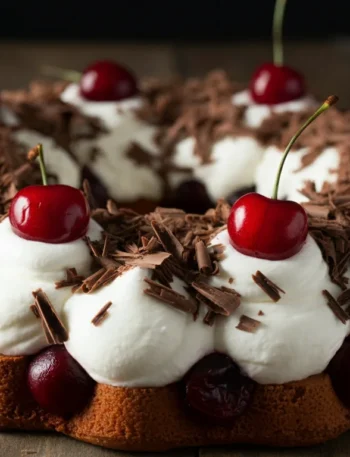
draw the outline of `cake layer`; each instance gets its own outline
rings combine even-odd
[[[0,429],[53,430],[90,443],[116,449],[142,451],[159,451],[180,447],[242,443],[278,446],[303,446],[317,444],[336,437],[350,428],[350,412],[340,402],[334,392],[328,374],[322,374],[297,382],[280,385],[258,385],[251,407],[230,426],[215,426],[202,423],[196,418],[192,417],[184,404],[180,386],[175,384],[161,388],[119,388],[98,384],[93,399],[84,411],[70,419],[66,419],[43,412],[32,399],[26,385],[26,368],[30,359],[26,357],[10,357],[0,356]]]

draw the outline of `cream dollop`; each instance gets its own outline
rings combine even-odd
[[[248,107],[245,113],[245,121],[248,126],[254,128],[258,128],[262,123],[266,119],[272,114],[270,113],[297,112],[302,111],[308,108],[317,106],[315,99],[309,95],[307,95],[299,99],[288,102],[272,105],[259,104],[255,103],[250,94],[249,90],[244,90],[233,95],[232,99],[232,103],[239,106],[243,105]]]
[[[224,230],[213,240],[212,244],[222,243],[226,248],[224,253],[225,257],[220,263],[220,273],[211,280],[214,286],[229,286],[229,278],[233,278],[232,287],[241,294],[241,305],[229,318],[217,318],[215,330],[215,349],[229,355],[249,377],[262,384],[275,383],[279,384],[303,379],[323,371],[343,342],[350,329],[349,324],[344,325],[333,313],[327,305],[321,291],[326,289],[336,298],[340,292],[339,287],[332,283],[329,276],[327,266],[315,241],[309,235],[300,253],[288,259],[279,261],[272,261],[246,256],[235,250],[230,243],[228,232]],[[286,292],[276,304],[257,286],[251,276],[259,270]],[[236,328],[242,315],[246,315],[262,323],[255,333],[244,332]],[[264,315],[258,315],[261,310]]]
[[[306,181],[310,180],[314,182],[318,192],[326,181],[331,183],[336,181],[337,177],[336,169],[339,167],[340,156],[336,147],[329,147],[324,149],[320,155],[308,166],[301,168],[303,156],[308,153],[308,148],[305,148],[290,152],[284,165],[284,169],[280,180],[279,193],[279,197],[299,202],[307,201],[308,199],[300,193],[304,186]],[[256,180],[257,192],[269,197],[272,195],[274,182],[281,159],[283,151],[271,145],[265,152],[263,158],[256,171]]]
[[[182,312],[143,293],[147,286],[143,279],[150,277],[150,271],[136,267],[124,273],[109,285],[91,294],[75,294],[67,302],[64,308],[64,316],[69,332],[69,339],[65,345],[71,354],[97,382],[104,383],[115,386],[141,387],[150,386],[163,386],[179,380],[196,361],[213,350],[213,328],[203,324],[201,315],[195,322],[192,315]],[[100,326],[94,326],[90,321],[108,301],[112,302],[107,316]],[[172,287],[183,295],[188,295],[181,281],[175,278]]]
[[[1,267],[0,310],[0,353],[7,355],[25,355],[34,354],[47,345],[40,321],[34,315],[30,308],[33,301],[32,292],[40,288],[48,295],[57,312],[61,312],[64,304],[71,294],[71,288],[55,289],[55,282],[64,279],[67,268],[75,267],[80,274],[88,274],[90,270],[91,258],[89,250],[85,242],[81,239],[69,243],[57,244],[52,244],[25,240],[16,235],[12,230],[9,219],[5,218],[0,225],[0,255],[3,262]],[[101,228],[92,220],[87,235],[92,239],[100,239]]]
[[[91,102],[80,97],[78,84],[70,84],[61,95],[61,99],[65,102],[74,105],[86,115],[98,118],[107,127],[107,132],[92,140],[86,141],[79,141],[76,145],[74,151],[80,164],[88,166],[104,185],[112,198],[122,202],[128,202],[143,198],[154,200],[158,200],[162,197],[163,185],[162,181],[156,169],[160,167],[151,161],[159,159],[159,149],[154,141],[158,129],[135,116],[135,110],[143,105],[141,97],[137,97],[115,102]],[[149,163],[132,159],[128,154],[133,145],[140,146],[149,156]],[[96,157],[91,161],[91,150],[97,151]]]
[[[60,98],[65,103],[76,106],[84,115],[98,118],[106,128],[111,129],[124,122],[124,118],[125,114],[142,106],[142,99],[138,96],[119,101],[100,102],[89,101],[80,96],[79,84],[69,84],[61,94]]]
[[[264,150],[262,146],[255,138],[246,136],[238,137],[227,137],[219,141],[212,146],[211,159],[209,163],[202,163],[200,157],[194,154],[194,146],[195,140],[193,137],[189,137],[179,142],[176,146],[173,158],[173,162],[176,166],[184,168],[191,168],[195,178],[206,186],[209,197],[215,202],[220,198],[227,198],[234,192],[242,188],[254,186],[255,169],[261,161]],[[177,180],[174,172],[172,175],[172,182],[173,186],[188,178],[186,175],[181,175]]]

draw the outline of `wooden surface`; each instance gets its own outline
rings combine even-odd
[[[70,44],[8,43],[0,42],[0,88],[14,89],[26,86],[29,80],[40,76],[40,66],[47,64],[80,70],[93,59],[112,58],[129,65],[139,76],[158,76],[166,79],[176,74],[186,76],[202,75],[213,68],[225,68],[236,80],[247,81],[256,65],[270,58],[270,47],[268,43],[235,43],[218,46],[158,44],[151,45],[131,44]],[[322,98],[333,93],[340,96],[341,106],[350,107],[350,42],[337,41],[328,43],[294,43],[286,46],[286,55],[289,64],[296,66],[304,72],[312,90]],[[78,442],[65,437],[46,434],[5,433],[0,435],[0,457],[92,457],[133,456],[137,454],[108,451]],[[169,457],[344,457],[350,456],[350,433],[337,440],[315,448],[290,450],[264,450],[240,447],[212,449],[187,450],[157,455]]]
[[[107,450],[73,440],[63,436],[48,434],[6,433],[0,433],[0,457],[113,457],[149,457],[153,456],[162,457],[349,457],[350,453],[350,433],[341,437],[336,440],[317,447],[297,449],[263,449],[240,446],[229,447],[194,449],[188,449],[162,453],[128,453],[124,452]]]

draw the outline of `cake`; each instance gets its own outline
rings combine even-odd
[[[159,207],[145,215],[120,208],[110,199],[106,208],[89,209],[90,187],[85,183],[85,196],[75,187],[57,184],[25,187],[14,195],[0,223],[0,251],[5,262],[2,271],[3,283],[0,293],[3,314],[0,323],[0,429],[53,430],[90,443],[115,449],[143,451],[159,451],[178,447],[244,443],[277,446],[307,446],[335,438],[350,428],[350,402],[349,387],[350,327],[348,278],[350,250],[350,200],[347,182],[326,183],[320,192],[310,181],[303,192],[310,198],[303,206],[293,201],[278,200],[279,174],[273,200],[255,192],[244,195],[232,207],[223,200],[204,214],[188,214],[180,209]],[[38,157],[44,184],[47,184],[42,148],[40,144],[27,155],[31,162]],[[316,112],[314,118],[336,101],[331,97]]]
[[[99,204],[104,205],[109,198],[143,213],[153,210],[157,205],[182,208],[187,211],[201,213],[212,207],[220,197],[232,202],[247,191],[256,188],[256,170],[284,128],[286,116],[307,114],[316,101],[310,96],[303,96],[297,99],[273,105],[252,103],[248,90],[242,90],[242,85],[235,82],[223,71],[214,71],[204,77],[166,83],[151,78],[137,83],[133,74],[116,63],[98,62],[86,69],[79,83],[56,82],[33,82],[27,90],[1,92],[0,123],[11,132],[13,140],[20,147],[28,149],[40,141],[45,147],[48,171],[61,183],[80,187],[85,178],[89,180]],[[92,74],[121,76],[112,72],[116,67],[126,79],[117,79],[120,87],[129,82],[130,89],[122,94],[95,93],[100,86],[96,83],[89,92],[83,90]],[[311,173],[311,179],[318,179]]]

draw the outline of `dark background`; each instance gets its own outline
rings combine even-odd
[[[274,0],[162,0],[112,0],[108,1],[88,0],[79,0],[68,2],[43,1],[37,0],[19,2],[6,0],[0,0],[0,38],[7,39],[100,40],[133,40],[216,41],[269,39]],[[314,38],[322,39],[337,36],[350,35],[350,9],[349,0],[288,0],[285,22],[285,36],[291,39]]]

